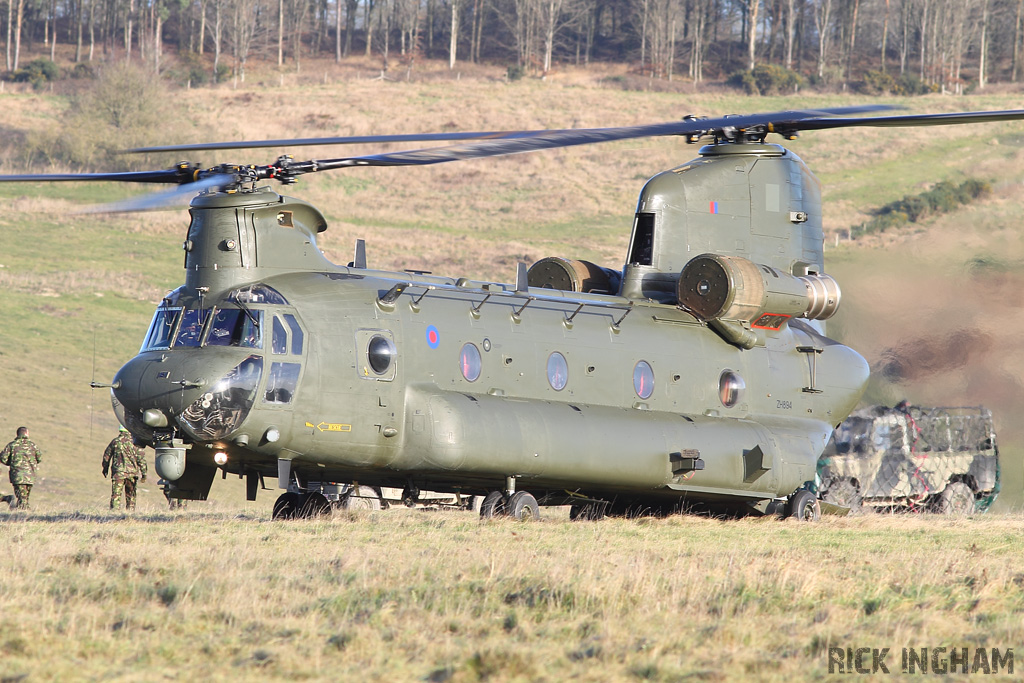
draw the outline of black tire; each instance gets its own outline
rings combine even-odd
[[[283,519],[291,519],[295,518],[299,507],[299,494],[292,492],[285,492],[275,502],[273,509],[272,518],[276,520]]]
[[[603,503],[585,503],[573,504],[570,508],[570,520],[575,521],[596,521],[604,518],[607,504]]]
[[[820,520],[820,505],[815,495],[806,489],[801,489],[794,494],[790,499],[788,507],[788,516],[801,521],[813,522]]]
[[[939,514],[944,514],[954,516],[963,516],[973,513],[975,509],[976,499],[973,491],[967,483],[959,481],[949,483],[938,496],[934,505],[934,511]]]
[[[854,482],[847,478],[840,478],[832,481],[827,489],[822,493],[821,500],[827,503],[843,507],[849,508],[851,516],[863,513],[862,502],[862,497],[858,488]]]
[[[534,521],[539,519],[539,506],[534,496],[526,491],[518,491],[512,495],[508,503],[508,509],[507,514],[518,521]]]
[[[300,503],[297,516],[301,518],[312,518],[330,515],[332,511],[329,500],[321,493],[317,492],[313,492],[304,495],[300,497]]]
[[[507,513],[507,505],[504,495],[499,491],[492,491],[485,496],[480,508],[480,515],[482,519],[489,519],[506,515]]]
[[[341,505],[343,509],[354,511],[373,511],[381,509],[381,503],[380,498],[376,490],[369,486],[360,486],[358,487],[353,487],[346,495],[342,501]]]

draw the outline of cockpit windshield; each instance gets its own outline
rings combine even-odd
[[[160,307],[156,311],[140,351],[165,349],[169,348],[172,334],[179,315],[183,309],[176,307]]]
[[[180,327],[175,338],[174,347],[196,347],[200,345],[201,338],[204,319],[203,312],[194,308],[183,311]]]
[[[221,308],[214,311],[210,332],[207,339],[207,346],[234,346],[250,348],[262,348],[262,326],[263,312],[259,310]]]

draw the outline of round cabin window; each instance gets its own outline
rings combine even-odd
[[[648,362],[641,360],[634,366],[633,378],[634,388],[638,397],[646,400],[652,395],[654,387],[654,375],[653,370]]]
[[[370,339],[367,349],[367,354],[370,367],[376,374],[381,375],[385,374],[390,368],[396,355],[396,350],[393,342],[389,339],[380,335],[375,335]]]
[[[463,345],[460,355],[460,366],[463,377],[470,382],[474,382],[480,377],[482,365],[481,355],[479,350],[474,343],[467,343]]]
[[[549,356],[547,364],[547,374],[550,386],[557,391],[561,391],[566,386],[568,377],[568,366],[565,358],[560,352],[554,352]]]
[[[726,370],[720,375],[719,392],[720,399],[724,407],[730,408],[734,406],[740,399],[745,388],[745,383],[741,376],[735,372],[730,370]]]

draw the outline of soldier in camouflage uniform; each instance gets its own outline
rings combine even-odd
[[[142,482],[146,482],[147,468],[144,453],[136,446],[130,433],[122,426],[118,434],[110,443],[104,452],[102,464],[104,478],[110,473],[112,488],[110,507],[113,510],[121,509],[122,503],[128,511],[135,509],[137,484],[140,477]]]
[[[0,454],[0,464],[10,466],[9,477],[14,490],[17,502],[11,506],[23,509],[29,509],[29,495],[35,480],[36,467],[41,461],[41,452],[29,438],[29,430],[23,426],[18,428],[15,440],[7,444]]]

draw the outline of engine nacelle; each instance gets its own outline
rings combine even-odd
[[[691,259],[683,268],[677,286],[677,299],[680,306],[703,321],[739,321],[749,323],[751,327],[766,329],[779,329],[792,317],[802,317],[815,320],[825,320],[837,311],[841,295],[838,283],[830,276],[822,274],[795,276],[741,257],[704,254]]]
[[[572,260],[559,257],[547,257],[536,262],[528,269],[528,282],[530,287],[546,288],[564,291],[605,294],[618,294],[621,281],[621,273],[584,260]]]

